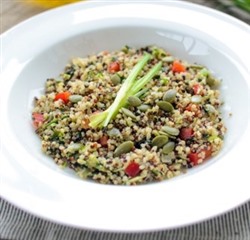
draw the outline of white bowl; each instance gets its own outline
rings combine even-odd
[[[234,18],[210,9],[179,1],[167,1],[155,3],[113,3],[83,2],[48,11],[18,25],[1,36],[2,50],[1,95],[0,121],[1,155],[1,196],[23,209],[44,218],[68,225],[99,230],[124,231],[145,231],[171,228],[186,225],[206,219],[232,209],[250,198],[249,186],[250,176],[249,146],[247,142],[250,137],[250,89],[250,27]],[[225,103],[222,110],[228,131],[225,138],[225,144],[220,154],[198,168],[194,168],[187,173],[172,180],[132,187],[103,185],[78,179],[72,171],[59,169],[50,158],[43,155],[41,151],[40,142],[31,125],[31,113],[33,97],[41,93],[46,79],[57,76],[72,57],[83,56],[103,50],[116,50],[125,45],[140,47],[153,44],[161,46],[182,59],[203,64],[212,70],[216,76],[222,79],[221,92]]]

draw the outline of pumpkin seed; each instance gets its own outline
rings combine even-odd
[[[81,101],[83,97],[80,95],[73,95],[69,96],[69,101],[73,103],[75,103]]]
[[[155,146],[159,147],[159,148],[165,145],[168,141],[168,136],[164,135],[159,135],[155,137],[152,141],[152,145]]]
[[[114,157],[117,157],[125,153],[126,153],[130,152],[133,148],[134,147],[134,143],[131,141],[127,141],[125,142],[124,142],[117,147],[114,153]]]
[[[194,64],[189,65],[190,68],[197,69],[203,69],[204,67],[205,66]]]
[[[205,110],[209,113],[212,114],[216,113],[216,109],[214,108],[215,107],[210,104],[206,104],[205,106]]]
[[[162,61],[169,63],[173,62],[174,60],[175,59],[171,56],[167,56],[163,58]]]
[[[163,97],[163,101],[166,101],[172,103],[175,99],[177,91],[175,89],[171,89],[169,90],[165,93]]]
[[[150,109],[150,106],[145,104],[141,104],[143,105],[138,106],[138,109],[143,112],[145,112]]]
[[[136,117],[133,112],[132,113],[129,109],[123,108],[121,109],[123,113],[127,116],[133,118],[131,119],[136,119]]]
[[[202,101],[202,97],[199,95],[193,95],[191,98],[191,102],[194,103],[200,103]]]
[[[173,163],[174,159],[175,159],[175,155],[173,151],[168,154],[162,154],[161,157],[161,161],[164,163],[168,163],[169,164]]]
[[[210,86],[211,87],[215,87],[219,85],[219,80],[215,78],[213,78],[213,77],[209,75],[206,80],[206,84]]]
[[[119,75],[115,74],[111,77],[111,82],[115,85],[117,85],[121,83],[121,79]]]
[[[121,135],[121,134],[120,130],[116,128],[113,128],[107,132],[110,137],[115,137]]]
[[[173,142],[167,142],[169,143],[165,144],[162,150],[163,155],[164,154],[168,154],[173,151],[175,147],[175,143]]]
[[[179,129],[172,127],[167,126],[163,126],[162,129],[162,130],[170,135],[177,136],[178,136],[180,132]]]
[[[131,96],[128,98],[128,102],[130,106],[137,107],[141,105],[141,100],[136,96]]]
[[[169,134],[165,133],[167,132],[160,131],[159,130],[158,135],[165,135],[169,137]]]
[[[170,112],[174,110],[174,108],[171,103],[170,103],[166,101],[160,101],[158,102],[157,103],[157,104],[161,110],[168,112]]]

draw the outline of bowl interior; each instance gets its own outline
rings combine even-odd
[[[138,48],[150,45],[156,45],[165,49],[174,55],[189,62],[202,64],[206,66],[222,81],[220,86],[221,96],[224,102],[222,109],[223,117],[228,130],[225,139],[225,144],[220,154],[201,166],[193,169],[181,177],[187,177],[191,174],[210,166],[220,160],[226,153],[232,149],[241,137],[244,132],[244,126],[247,126],[248,116],[244,106],[249,105],[246,79],[242,76],[238,67],[235,63],[234,53],[229,49],[225,49],[223,42],[217,41],[212,37],[203,32],[198,31],[186,26],[175,28],[174,24],[171,26],[155,23],[155,27],[151,20],[150,24],[130,24],[128,21],[125,25],[97,28],[97,27],[71,36],[53,43],[32,57],[22,70],[16,79],[11,89],[8,102],[8,119],[13,132],[24,149],[33,155],[33,160],[49,168],[71,177],[75,178],[75,174],[69,170],[60,170],[49,157],[45,156],[41,151],[41,143],[38,137],[34,132],[31,122],[31,113],[34,97],[42,94],[44,87],[47,78],[56,77],[62,72],[65,65],[74,57],[83,57],[104,50],[117,50],[121,48],[125,45]]]

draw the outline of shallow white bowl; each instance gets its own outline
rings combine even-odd
[[[222,213],[250,199],[249,185],[250,177],[249,145],[247,141],[250,137],[250,100],[250,27],[234,18],[210,9],[183,2],[173,1],[153,3],[97,3],[93,2],[73,4],[46,12],[20,24],[1,36],[2,50],[1,62],[2,66],[0,87],[1,91],[0,114],[1,166],[0,170],[1,180],[1,196],[23,209],[39,216],[68,225],[99,230],[124,231],[145,231],[177,227],[200,221]],[[224,103],[222,110],[228,130],[222,151],[215,157],[201,166],[192,169],[186,174],[172,180],[132,187],[103,185],[78,179],[72,171],[59,169],[50,158],[41,153],[40,142],[31,125],[31,113],[33,97],[41,93],[46,79],[57,76],[72,57],[83,56],[103,50],[116,50],[125,45],[140,47],[154,44],[160,46],[182,59],[206,65],[222,80],[221,90]]]

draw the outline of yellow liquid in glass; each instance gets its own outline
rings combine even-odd
[[[81,1],[79,0],[29,0],[31,1],[27,1],[29,2],[36,5],[46,8],[50,8],[57,7],[62,5],[71,3]]]

